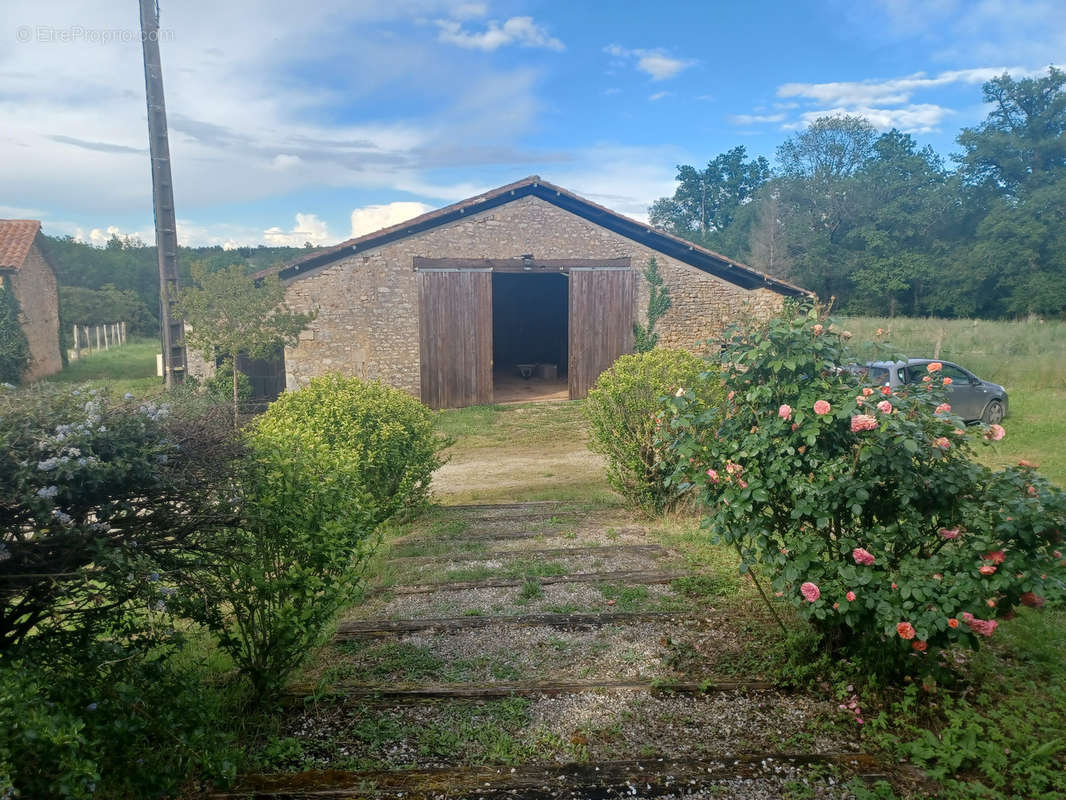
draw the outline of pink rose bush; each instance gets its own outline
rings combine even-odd
[[[668,399],[674,419],[672,447],[681,466],[669,480],[694,489],[712,517],[706,524],[719,542],[740,548],[746,569],[758,569],[771,581],[773,594],[793,600],[799,615],[825,636],[828,645],[869,661],[871,669],[900,669],[928,659],[940,648],[959,644],[976,646],[1022,605],[1033,607],[1063,596],[1066,561],[1061,557],[1066,521],[1066,496],[1029,465],[994,471],[975,459],[974,448],[1003,439],[1003,426],[962,427],[950,408],[946,379],[936,361],[927,368],[928,382],[896,388],[863,386],[862,378],[837,367],[863,360],[848,353],[846,340],[814,312],[791,308],[768,322],[733,331],[722,357],[722,378],[739,399],[727,415],[712,417],[687,411],[687,398]]]

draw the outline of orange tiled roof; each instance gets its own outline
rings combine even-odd
[[[27,257],[41,226],[40,220],[0,220],[0,270],[6,269],[17,270],[21,268]]]

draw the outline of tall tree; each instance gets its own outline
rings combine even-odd
[[[784,210],[783,223],[795,280],[825,298],[845,299],[850,289],[849,275],[855,267],[854,253],[844,245],[857,221],[867,213],[869,198],[861,189],[861,172],[875,155],[876,129],[860,117],[838,115],[818,118],[806,129],[795,134],[779,146],[777,154],[781,175],[777,184]]]
[[[1013,197],[1055,180],[1066,167],[1066,73],[1052,66],[1044,77],[1015,80],[1005,73],[983,85],[983,98],[992,107],[985,121],[975,128],[964,128],[956,139],[965,151],[957,157],[962,172],[969,182],[992,194]]]
[[[192,276],[197,285],[184,289],[181,298],[181,312],[188,326],[187,341],[209,361],[221,360],[232,368],[234,427],[238,424],[239,373],[236,366],[237,357],[242,355],[252,358],[269,358],[282,346],[294,344],[299,334],[314,316],[293,311],[284,302],[284,287],[274,275],[257,282],[238,264],[211,273],[204,264],[193,264]]]
[[[703,171],[688,165],[679,165],[676,179],[679,184],[673,196],[655,201],[650,210],[650,219],[653,224],[675,234],[706,245],[714,246],[717,236],[732,224],[739,208],[750,202],[758,189],[770,178],[770,165],[764,157],[748,159],[745,146],[737,146],[711,160]]]

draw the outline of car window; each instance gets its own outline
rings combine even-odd
[[[899,384],[906,384],[909,380],[908,376],[908,372],[905,367],[897,368],[897,380]]]
[[[960,368],[946,363],[942,368],[942,374],[946,377],[950,377],[954,383],[969,383],[971,379],[969,374]]]
[[[887,383],[889,378],[889,371],[887,368],[872,366],[867,369],[866,380],[871,383],[880,384]]]

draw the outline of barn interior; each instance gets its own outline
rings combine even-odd
[[[492,273],[493,319],[493,359],[494,401],[500,403],[568,398],[567,369],[569,346],[568,336],[569,294],[569,276],[560,274]]]

